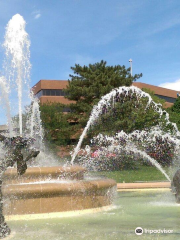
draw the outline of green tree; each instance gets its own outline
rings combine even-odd
[[[178,97],[175,102],[171,108],[171,111],[176,113],[180,113],[180,97]]]
[[[180,97],[178,97],[175,102],[172,106],[172,107],[166,109],[169,114],[169,117],[170,121],[176,123],[177,126],[179,131],[180,131]]]
[[[180,108],[180,102],[179,100],[179,104],[177,100],[176,99],[177,103],[175,101],[175,104],[170,108],[164,108],[165,106],[165,100],[160,98],[155,95],[153,91],[149,89],[143,88],[142,90],[147,93],[151,96],[154,102],[162,104],[162,109],[163,109],[169,114],[169,118],[170,122],[178,124],[177,125],[178,129],[180,129],[180,110],[178,114],[178,104],[179,106]],[[165,132],[169,132],[169,130],[172,134],[174,128],[172,124],[168,124],[167,126],[166,122],[165,117],[163,117],[158,120],[161,122],[162,128],[164,131]]]
[[[99,101],[101,97],[108,93],[113,89],[122,86],[130,86],[132,83],[134,81],[142,76],[142,74],[136,74],[132,77],[130,73],[130,68],[125,69],[125,66],[116,65],[114,66],[108,66],[106,61],[102,61],[94,64],[90,64],[87,66],[80,66],[79,64],[75,64],[75,67],[71,67],[74,73],[70,75],[69,85],[65,91],[67,99],[76,101],[76,103],[71,104],[70,107],[72,111],[70,118],[75,121],[79,123],[79,128],[83,128],[86,124],[93,106],[95,104]]]
[[[45,131],[45,137],[47,140],[55,142],[57,144],[67,144],[70,142],[71,130],[72,130],[70,125],[68,121],[68,115],[63,113],[63,110],[65,107],[66,106],[60,103],[47,103],[40,106],[41,115],[42,123],[43,126]]]
[[[94,127],[90,130],[88,134],[89,138],[91,138],[99,133],[101,133],[114,136],[112,135],[122,130],[126,132],[126,133],[130,133],[135,130],[141,130],[145,129],[147,130],[154,126],[158,125],[160,121],[165,129],[165,120],[164,116],[160,117],[159,113],[156,112],[153,104],[147,107],[148,102],[148,98],[144,98],[138,99],[135,93],[134,95],[129,95],[122,97],[120,95],[120,101],[116,102],[114,106],[108,109],[105,114],[102,114],[96,123]],[[163,103],[164,100],[160,99],[147,89],[145,91],[150,93],[153,100],[157,103]]]
[[[158,103],[162,104],[162,109],[164,105],[165,104],[165,100],[160,98],[159,97],[155,95],[154,91],[153,91],[150,89],[146,88],[142,88],[142,92],[143,91],[149,94],[154,102],[160,104]]]

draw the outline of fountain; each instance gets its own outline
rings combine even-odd
[[[0,141],[2,142],[0,146],[1,158],[1,175],[0,190],[2,188],[4,206],[0,205],[0,239],[10,234],[10,230],[4,220],[3,213],[9,221],[9,219],[29,218],[38,218],[49,217],[54,214],[57,216],[63,211],[99,208],[111,205],[116,189],[116,181],[109,179],[99,179],[95,178],[87,180],[84,176],[86,169],[79,166],[58,166],[57,161],[55,166],[43,166],[44,158],[51,160],[51,156],[45,152],[43,137],[38,100],[34,97],[31,91],[28,97],[31,104],[26,110],[26,114],[27,118],[23,121],[23,106],[22,106],[24,94],[27,99],[27,88],[29,91],[30,71],[31,65],[29,60],[30,56],[29,48],[30,44],[29,37],[25,29],[26,24],[22,16],[15,14],[7,25],[4,44],[6,57],[3,68],[4,74],[0,79],[1,102],[6,112],[8,129],[7,133],[0,135]],[[11,97],[14,93],[13,89],[17,89],[18,105],[18,119],[13,118],[11,113],[13,106],[10,101]],[[32,159],[37,157],[38,161],[34,167]],[[17,163],[17,171],[13,166]]]
[[[154,130],[154,128],[150,129],[151,136],[156,137],[161,134],[165,138],[169,137],[172,142],[176,145],[177,149],[179,148],[180,142],[176,137],[180,135],[180,133],[177,128],[176,124],[169,121],[169,115],[166,111],[161,109],[161,105],[154,102],[150,96],[150,95],[144,92],[136,87],[132,86],[133,87],[120,87],[111,91],[111,92],[102,97],[98,104],[94,106],[89,119],[85,128],[84,129],[82,134],[72,156],[71,164],[72,162],[72,165],[79,151],[84,138],[88,131],[90,127],[94,125],[96,121],[102,114],[106,114],[109,108],[111,110],[114,105],[119,103],[123,99],[128,96],[130,99],[136,97],[137,101],[142,98],[147,98],[148,100],[146,107],[147,109],[151,104],[155,112],[159,113],[160,117],[165,115],[166,125],[171,124],[173,128],[173,132],[175,139],[167,134],[163,135],[163,134],[160,125],[158,129]],[[115,137],[104,136],[101,134],[96,138],[96,142],[100,144],[100,148],[103,141],[105,146],[111,144],[111,152],[115,148],[120,150],[123,147],[119,140],[122,136],[127,142],[132,144],[132,138],[141,139],[141,141],[144,137],[143,133],[144,134],[148,132],[144,131],[140,132],[136,130],[136,131],[128,135],[122,131],[114,136]],[[163,170],[156,160],[149,157],[144,153],[137,149],[131,145],[131,148],[134,148],[134,152],[138,153],[141,155],[145,155],[145,157],[163,173],[170,182],[170,180],[167,175]],[[125,151],[129,151],[129,146],[127,146]],[[153,141],[153,137],[151,141]]]
[[[119,156],[123,152],[132,154],[142,158],[149,162],[153,165],[165,176],[167,180],[171,182],[170,178],[162,167],[155,159],[151,157],[144,151],[138,149],[139,145],[137,142],[142,141],[145,146],[144,140],[150,139],[151,144],[159,138],[163,141],[167,141],[174,146],[174,155],[177,155],[180,148],[180,141],[179,139],[180,133],[175,123],[171,123],[169,120],[169,115],[166,111],[161,109],[161,104],[157,104],[151,99],[150,95],[135,87],[120,87],[113,90],[109,93],[102,97],[98,104],[94,106],[89,119],[85,127],[77,145],[73,152],[72,157],[71,163],[73,163],[79,151],[82,151],[81,146],[84,138],[90,128],[95,124],[97,119],[103,114],[107,114],[109,110],[113,109],[117,103],[124,101],[124,98],[128,97],[130,99],[136,98],[135,104],[137,104],[141,98],[147,98],[148,100],[146,107],[146,110],[151,105],[154,110],[162,117],[165,116],[166,125],[171,125],[173,129],[173,133],[171,134],[164,133],[161,126],[152,127],[149,132],[145,131],[135,131],[129,134],[122,131],[119,133],[117,133],[112,137],[100,134],[93,139],[97,148],[100,149],[96,153],[97,157],[107,157],[107,152],[112,156]],[[180,203],[180,170],[177,170],[173,178],[172,188],[175,193],[177,203]],[[83,156],[80,161],[84,166],[92,168],[94,159],[91,158],[90,154],[91,150],[89,146],[86,146],[86,150],[87,156]]]
[[[7,26],[4,45],[6,54],[6,59],[3,67],[5,75],[0,77],[1,102],[6,112],[7,120],[9,131],[4,135],[0,135],[0,141],[2,141],[0,148],[2,160],[1,186],[3,181],[2,191],[4,198],[3,212],[7,220],[13,221],[19,219],[48,219],[52,217],[60,217],[61,213],[67,211],[97,208],[111,205],[113,201],[116,190],[116,184],[114,180],[97,178],[87,179],[85,176],[86,168],[74,165],[75,159],[80,149],[84,138],[88,130],[92,126],[102,113],[106,113],[111,106],[115,106],[122,97],[136,97],[137,101],[141,98],[148,98],[147,109],[151,104],[154,109],[160,116],[164,116],[168,125],[170,123],[168,114],[160,109],[160,105],[153,102],[150,96],[139,89],[135,87],[121,87],[104,96],[93,109],[88,122],[72,155],[71,166],[56,166],[59,164],[54,162],[54,166],[48,166],[44,167],[44,158],[51,159],[51,156],[46,153],[43,141],[43,130],[41,124],[40,114],[38,100],[34,98],[33,94],[30,92],[28,96],[31,104],[26,110],[27,119],[23,123],[23,112],[22,108],[23,96],[23,86],[29,89],[29,79],[31,66],[29,61],[30,53],[29,48],[30,44],[28,35],[25,30],[25,20],[17,13],[9,22]],[[103,154],[107,152],[107,145],[109,154],[119,154],[123,151],[127,152],[132,151],[134,155],[140,156],[149,161],[159,170],[164,174],[169,182],[170,178],[159,163],[145,152],[138,148],[137,139],[142,139],[149,133],[145,132],[134,132],[128,135],[122,131],[114,136],[99,135],[92,140],[97,143],[102,148],[99,154]],[[16,87],[18,95],[18,121],[16,122],[11,117],[12,108],[9,96],[12,92],[10,86]],[[176,146],[175,151],[179,150],[179,140],[175,137],[164,135],[157,131],[153,134],[153,128],[150,135],[152,140],[160,134],[164,140],[168,137],[171,141]],[[0,237],[4,237],[11,233],[9,228],[5,222],[2,213],[2,201],[1,204],[1,222]],[[173,180],[178,196],[179,192],[177,187],[179,180],[177,171]],[[179,132],[175,124],[172,124],[175,136],[180,136]],[[86,149],[87,157],[89,162],[91,149],[87,145]],[[39,162],[34,165],[31,159],[36,157]],[[122,137],[126,141],[126,145],[121,145]],[[17,170],[13,167],[16,162]],[[16,125],[18,132],[14,130]]]
[[[1,187],[2,188],[3,175],[7,168],[10,167],[14,166],[15,162],[17,165],[17,169],[18,175],[21,175],[26,171],[27,167],[26,162],[32,158],[36,157],[39,153],[40,152],[36,150],[31,148],[30,147],[32,140],[33,139],[27,139],[20,137],[16,137],[8,138],[2,135],[0,135],[0,141],[4,142],[5,148],[5,153],[3,157],[3,159],[1,159],[0,168],[1,169],[0,174],[0,197],[1,195],[0,203],[1,201],[0,210],[0,238],[2,238],[10,234],[10,230],[4,219],[3,212],[3,203]],[[28,156],[24,159],[22,152],[23,147],[24,148],[28,149]]]

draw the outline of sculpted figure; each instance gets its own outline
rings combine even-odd
[[[180,169],[178,169],[175,174],[173,178],[172,185],[172,190],[175,194],[177,204],[178,203],[180,203]]]
[[[8,167],[12,167],[16,162],[17,166],[17,171],[18,175],[20,175],[24,174],[27,168],[27,166],[26,162],[32,158],[34,158],[40,153],[36,149],[32,149],[30,148],[33,142],[33,139],[29,138],[30,139],[23,138],[19,136],[10,138],[8,138],[0,134],[0,141],[3,142],[6,152],[5,156],[3,160],[0,160],[0,238],[1,238],[5,237],[11,233],[10,229],[5,221],[3,214],[3,198],[1,189],[2,187],[2,178],[3,174],[6,170]],[[23,149],[27,149],[28,153],[27,157],[24,159],[22,151]]]

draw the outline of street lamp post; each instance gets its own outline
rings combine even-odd
[[[132,78],[132,59],[129,59],[130,65],[131,76]]]

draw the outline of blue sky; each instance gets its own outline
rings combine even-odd
[[[132,58],[133,62],[133,74],[138,73],[143,73],[143,77],[139,81],[155,85],[166,87],[180,91],[180,0],[67,0],[0,0],[0,44],[4,42],[5,27],[14,14],[18,13],[22,15],[27,23],[26,28],[31,40],[31,62],[32,66],[31,75],[31,87],[41,79],[49,79],[66,80],[71,72],[70,67],[77,63],[84,65],[97,62],[103,59],[107,61],[108,65],[120,64],[129,67],[129,59]],[[4,57],[2,48],[0,48],[0,67]]]

